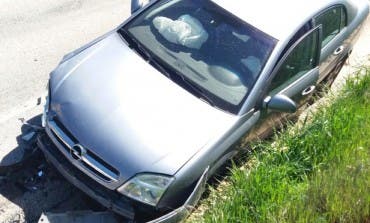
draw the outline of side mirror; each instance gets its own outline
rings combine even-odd
[[[131,0],[131,14],[132,14],[143,7],[147,4],[148,4],[150,0]]]
[[[293,113],[297,111],[297,107],[295,102],[293,100],[286,96],[281,94],[277,94],[272,97],[267,97],[264,101],[264,107],[265,107],[271,110],[278,111],[282,112]]]

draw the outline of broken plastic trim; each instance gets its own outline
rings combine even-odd
[[[34,130],[35,131],[41,131],[45,129],[41,126],[32,124],[31,124],[23,118],[19,118],[19,122],[20,120],[22,124],[28,126]]]

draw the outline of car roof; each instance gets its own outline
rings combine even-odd
[[[304,23],[308,22],[311,17],[316,14],[329,5],[334,5],[341,2],[334,0],[281,0],[277,1],[265,0],[257,0],[259,1],[251,0],[212,0],[217,4],[240,18],[246,22],[252,25],[279,40],[290,37],[292,33],[302,26]]]

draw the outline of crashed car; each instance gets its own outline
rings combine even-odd
[[[66,55],[50,76],[49,87],[43,118],[45,133],[38,138],[38,143],[48,160],[72,183],[100,203],[130,220],[137,221],[169,222],[182,220],[197,202],[208,180],[220,166],[238,153],[237,143],[266,135],[285,114],[298,112],[319,86],[332,83],[352,50],[362,24],[370,11],[367,0],[312,0],[266,1],[178,0],[163,0],[143,1],[133,0],[131,17],[117,28],[83,47]]]

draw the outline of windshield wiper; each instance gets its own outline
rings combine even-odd
[[[210,97],[197,85],[193,83],[189,80],[182,74],[173,70],[168,68],[166,64],[164,64],[159,60],[152,56],[139,41],[129,35],[126,30],[122,29],[120,31],[124,39],[128,42],[129,46],[135,50],[141,55],[145,58],[144,59],[155,67],[162,73],[168,77],[170,79],[172,79],[171,74],[175,74],[179,77],[180,77],[183,83],[184,83],[194,91],[195,91],[199,98],[203,99],[205,101],[214,107],[218,107],[216,105]]]
[[[120,32],[122,36],[126,41],[128,43],[129,47],[133,49],[137,52],[142,56],[143,56],[145,60],[149,60],[150,56],[151,57],[149,53],[142,45],[142,44],[129,34],[126,30],[122,29],[120,29]]]
[[[134,38],[129,35],[124,29],[122,29],[120,30],[123,37],[127,42],[132,49],[133,49],[144,58],[147,62],[151,64],[155,67],[162,73],[168,77],[170,78],[170,75],[168,71],[156,58],[152,56],[150,52],[148,52],[142,44]]]
[[[185,79],[187,78],[182,75],[183,74],[177,73],[178,77],[179,75],[185,84],[186,83],[189,87],[195,91],[196,91],[200,98],[209,103],[211,106],[216,107],[217,107],[213,100],[205,93],[203,89],[189,80]]]

